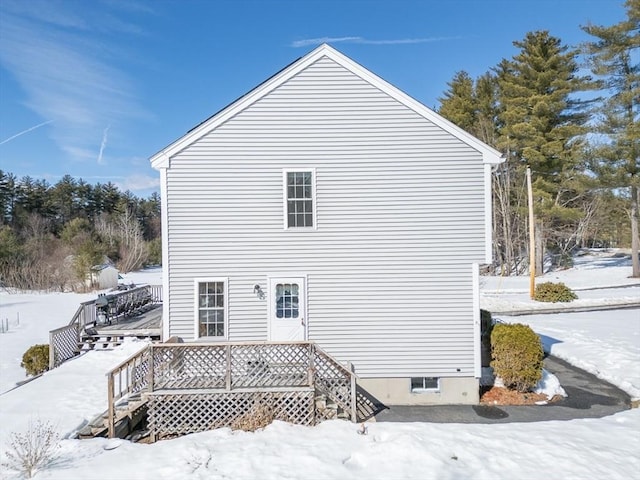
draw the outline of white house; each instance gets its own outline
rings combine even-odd
[[[491,166],[501,161],[499,153],[326,44],[293,63],[150,158],[161,177],[164,283],[163,339],[178,335],[186,341],[313,341],[342,362],[352,362],[361,386],[386,404],[476,403],[479,396],[480,358],[478,264],[491,262]]]

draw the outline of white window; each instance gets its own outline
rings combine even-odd
[[[223,338],[227,338],[227,314],[228,310],[227,293],[227,279],[195,279],[195,293],[196,337]]]
[[[440,390],[438,377],[415,377],[411,379],[411,392],[414,393],[437,392]]]
[[[315,228],[315,172],[312,168],[311,170],[284,170],[284,194],[285,228]]]

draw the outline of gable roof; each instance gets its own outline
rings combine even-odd
[[[478,151],[483,154],[483,163],[495,164],[503,162],[500,152],[491,147],[449,121],[392,85],[328,45],[323,44],[283,69],[234,102],[192,129],[186,134],[154,155],[150,159],[152,167],[157,169],[168,168],[170,158],[209,133],[216,128],[296,75],[321,58],[327,57],[403,104],[417,113]]]

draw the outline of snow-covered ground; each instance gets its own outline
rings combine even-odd
[[[493,312],[526,311],[542,311],[567,307],[584,307],[640,305],[640,279],[631,277],[631,257],[615,250],[597,250],[575,258],[573,268],[564,270],[551,271],[535,279],[536,284],[546,282],[563,283],[572,289],[579,298],[566,305],[539,302],[529,299],[529,283],[530,279],[528,275],[515,277],[482,276],[480,280],[481,298],[481,307]]]
[[[32,344],[49,344],[49,331],[67,325],[73,317],[81,302],[95,299],[99,292],[95,292],[83,294],[67,293],[10,293],[5,290],[0,290],[0,321],[9,327],[7,332],[0,334],[0,393],[12,388],[19,382],[23,381],[27,378],[24,370],[20,365],[24,353]],[[162,268],[155,267],[123,275],[123,283],[158,285],[162,285]]]
[[[595,478],[622,479],[640,478],[640,408],[599,419],[486,425],[480,424],[368,423],[368,435],[357,435],[357,426],[343,421],[332,421],[310,428],[277,422],[256,433],[234,432],[224,428],[149,445],[135,444],[118,439],[62,440],[55,463],[37,474],[37,478],[66,480],[72,478],[127,479],[438,479],[554,478],[573,479]],[[4,461],[12,432],[24,432],[30,419],[50,420],[65,437],[106,408],[106,372],[145,344],[131,341],[113,351],[92,351],[22,386],[0,394],[0,464]],[[640,398],[640,310],[615,310],[609,311],[514,317],[501,316],[502,320],[529,324],[540,334],[547,350],[617,385],[636,399]],[[12,323],[9,334],[0,334],[0,392],[12,385],[19,369],[19,356],[33,343],[46,343],[49,329],[66,324],[80,301],[87,298],[70,294],[12,295],[1,293],[0,298],[0,319],[20,317],[19,326]],[[619,286],[630,272],[628,265],[591,268],[587,262],[567,271],[549,275],[549,280],[562,281],[574,288]],[[508,303],[528,289],[528,278],[494,280],[488,277],[482,284],[486,295],[501,289],[498,299]],[[158,284],[160,272],[129,273],[127,281]],[[0,478],[11,478],[12,473],[5,467],[0,467]],[[610,291],[600,290],[602,296],[592,298],[605,302]],[[22,344],[13,351],[4,347],[13,343]],[[637,285],[637,281],[626,279],[627,284]]]

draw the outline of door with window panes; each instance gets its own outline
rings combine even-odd
[[[269,341],[302,341],[306,339],[306,293],[304,277],[269,278]]]

